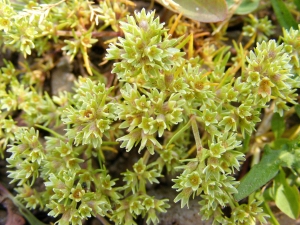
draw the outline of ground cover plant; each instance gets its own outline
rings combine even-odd
[[[284,214],[296,221],[300,213],[299,176],[300,170],[299,106],[300,62],[299,1],[222,1],[173,1],[169,0],[151,1],[107,0],[94,2],[85,0],[37,1],[16,1],[0,0],[0,44],[1,48],[0,73],[0,152],[1,158],[0,201],[7,214],[3,224],[89,224],[94,217],[103,224],[158,224],[160,215],[167,214],[173,201],[185,208],[193,198],[198,201],[198,211],[203,221],[207,220],[214,224],[280,224],[269,206],[273,201]],[[174,199],[160,198],[150,192],[164,188],[178,192]]]

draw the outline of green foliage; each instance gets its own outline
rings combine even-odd
[[[281,0],[271,0],[272,6],[274,10],[278,20],[281,26],[287,29],[292,28],[297,29],[297,23],[293,17],[293,16],[286,6],[284,2]]]
[[[5,48],[22,54],[28,61],[17,66],[5,60],[0,72],[0,151],[3,158],[5,150],[10,154],[8,158],[8,176],[16,186],[18,206],[46,211],[49,216],[56,218],[56,224],[80,224],[92,217],[108,219],[115,224],[137,224],[137,218],[145,218],[146,224],[159,224],[159,213],[167,212],[169,200],[181,203],[181,207],[188,206],[191,198],[199,199],[199,212],[204,220],[212,219],[214,224],[251,224],[257,222],[264,223],[272,213],[262,211],[262,197],[251,195],[247,202],[238,202],[274,179],[273,187],[266,187],[269,197],[265,202],[273,199],[281,210],[292,218],[299,216],[299,203],[292,204],[290,199],[299,198],[295,176],[299,175],[299,132],[292,132],[295,140],[287,140],[286,116],[294,110],[298,112],[296,91],[300,87],[299,44],[299,31],[292,28],[284,31],[278,42],[269,39],[274,27],[268,18],[258,18],[254,15],[244,18],[243,37],[252,37],[246,47],[235,45],[231,47],[224,44],[222,34],[226,21],[216,30],[218,34],[201,40],[201,54],[195,53],[192,46],[199,44],[193,34],[186,37],[176,35],[174,29],[168,30],[153,11],[140,10],[130,15],[127,7],[133,4],[129,1],[101,1],[97,4],[85,0],[48,2],[39,3],[24,1],[21,5],[4,1],[0,2],[0,37]],[[53,51],[70,57],[68,63],[79,62],[81,75],[75,83],[74,92],[59,92],[57,96],[52,96],[44,90],[43,78],[54,68],[52,58]],[[216,11],[206,18],[209,22],[224,19],[225,1],[210,2],[207,6],[204,1],[194,1],[188,6],[182,1],[162,1],[185,15],[192,10],[191,18],[200,17],[207,11]],[[105,151],[118,152],[124,149],[131,154],[143,154],[117,175],[111,173],[111,166],[107,160]],[[109,43],[104,60],[114,62],[110,74],[103,75],[91,60],[90,53],[104,35],[107,40],[100,45]],[[175,199],[160,199],[149,194],[149,187],[161,183],[161,177],[173,174],[172,186],[178,193]],[[236,178],[247,153],[252,155],[256,164],[239,183]],[[243,1],[240,10],[252,11],[258,6],[256,1],[250,6]],[[255,40],[259,41],[250,51],[246,51]],[[225,216],[224,207],[230,208],[231,214]],[[268,134],[267,122],[272,130],[272,135]],[[30,59],[34,59],[35,65],[30,66]],[[260,150],[264,151],[260,161]],[[230,52],[237,53],[233,58]],[[263,148],[267,142],[269,147]]]

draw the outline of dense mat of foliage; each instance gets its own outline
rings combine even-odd
[[[158,213],[166,213],[169,207],[168,201],[180,202],[182,207],[188,206],[190,198],[199,199],[199,212],[204,220],[212,220],[214,224],[245,224],[266,223],[268,218],[276,225],[276,220],[268,205],[268,201],[275,201],[278,207],[290,217],[296,219],[300,214],[299,187],[300,158],[299,124],[288,125],[289,118],[300,112],[297,90],[300,86],[300,33],[291,14],[279,19],[287,24],[280,36],[274,33],[275,27],[267,17],[260,17],[258,13],[272,10],[266,2],[254,1],[251,7],[243,2],[239,7],[228,0],[228,11],[222,22],[205,25],[175,14],[168,18],[168,23],[162,23],[157,12],[143,9],[133,12],[134,1],[101,1],[94,3],[85,0],[63,1],[22,1],[18,2],[0,1],[0,41],[2,53],[13,52],[19,56],[18,63],[3,59],[0,76],[0,154],[8,163],[8,176],[15,185],[16,197],[9,195],[19,207],[44,211],[59,224],[81,224],[90,217],[98,217],[103,223],[124,224],[136,224],[139,217],[145,218],[147,224],[159,224]],[[74,85],[74,91],[59,91],[54,94],[48,90],[52,72],[61,58],[66,58],[77,78]],[[130,154],[139,153],[138,158],[131,167],[112,175],[110,161],[106,159],[108,150],[117,155],[126,150]],[[148,190],[161,183],[161,178],[166,175],[172,175],[170,189],[175,189],[178,193],[175,199],[161,199],[151,195]],[[240,34],[232,43],[226,42],[227,30],[239,18],[243,24]],[[190,9],[183,4],[161,0],[166,6],[187,16]],[[250,171],[238,172],[246,159],[252,159]],[[299,18],[297,4],[290,1],[286,6],[289,13],[295,11]],[[24,216],[31,224],[37,224],[36,218],[27,210]],[[98,49],[105,49],[104,55],[93,56]],[[276,14],[279,0],[272,5]],[[224,12],[218,11],[217,18],[221,18]],[[109,67],[109,73],[103,71],[105,66]],[[225,213],[224,208],[229,208],[230,213]],[[250,14],[239,17],[234,14]],[[240,183],[236,177],[244,177]]]

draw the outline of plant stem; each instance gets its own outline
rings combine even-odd
[[[62,140],[65,140],[66,138],[53,130],[46,127],[42,125],[36,124],[34,126],[48,132],[54,136]]]
[[[198,128],[196,119],[194,118],[197,118],[194,115],[191,117],[191,121],[193,133],[195,140],[197,149],[197,153],[199,153],[201,151],[202,147],[201,139],[200,137],[199,130]]]
[[[191,120],[190,120],[186,123],[188,124],[186,124],[174,134],[167,144],[166,147],[167,149],[169,145],[175,141],[180,137],[182,133],[190,127]]]

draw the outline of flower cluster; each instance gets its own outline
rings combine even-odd
[[[300,33],[299,28],[300,30],[300,24],[297,31],[292,28],[289,30],[284,29],[283,31],[283,35],[282,39],[285,44],[285,49],[291,58],[291,61],[290,61],[293,65],[294,74],[295,72],[299,77],[300,73],[300,62],[299,64],[300,46],[299,41],[300,37]]]
[[[183,106],[185,102],[179,94],[172,94],[169,96],[165,93],[154,88],[142,95],[139,92],[136,85],[131,85],[127,83],[121,91],[124,101],[119,106],[119,119],[124,120],[124,121],[120,126],[120,128],[127,128],[130,133],[118,139],[118,140],[123,142],[121,147],[125,147],[129,151],[136,145],[141,142],[139,150],[140,151],[146,147],[151,154],[154,154],[154,146],[155,146],[161,149],[162,147],[156,139],[156,133],[161,138],[166,129],[170,130],[172,126],[182,122],[183,118],[182,117]]]
[[[155,87],[160,88],[165,81],[164,71],[171,71],[174,65],[180,66],[183,60],[180,56],[185,55],[175,46],[180,43],[180,39],[170,39],[167,33],[167,30],[163,28],[163,24],[159,23],[159,18],[154,19],[155,13],[153,12],[147,14],[145,8],[139,13],[135,13],[135,19],[132,15],[127,17],[128,22],[121,22],[121,28],[124,32],[125,38],[118,37],[119,42],[116,44],[110,44],[106,58],[110,60],[115,59],[121,59],[121,61],[114,64],[114,69],[111,71],[117,74],[120,81],[125,81],[129,83],[136,83],[143,87],[150,88]]]
[[[105,216],[107,212],[111,210],[111,206],[109,196],[105,195],[101,192],[105,188],[101,188],[95,192],[90,190],[90,188],[84,187],[84,183],[82,183],[76,179],[76,175],[73,171],[69,170],[70,171],[64,171],[57,176],[51,173],[49,177],[49,181],[45,182],[46,188],[46,192],[51,195],[49,202],[46,206],[50,210],[49,215],[56,217],[62,213],[62,217],[56,222],[59,224],[69,224],[70,222],[73,224],[82,224],[82,220],[86,219],[92,216],[100,215],[101,216]],[[112,189],[111,185],[115,185],[113,181],[108,182],[107,189]],[[89,178],[97,179],[97,176],[93,176]],[[101,181],[103,181],[105,177],[100,177]]]
[[[92,75],[93,73],[90,65],[88,51],[98,40],[92,37],[100,34],[106,27],[111,26],[117,33],[119,30],[118,21],[125,18],[128,13],[128,9],[126,5],[121,2],[101,1],[97,4],[88,1],[82,0],[74,2],[70,2],[62,0],[53,3],[46,1],[39,4],[33,1],[26,3],[20,7],[5,1],[0,3],[0,36],[4,44],[14,50],[19,51],[23,54],[25,58],[34,51],[41,55],[50,49],[60,49],[67,54],[71,56],[72,61],[78,53],[81,53],[84,64],[88,74]],[[127,1],[131,6],[134,5],[129,1]]]
[[[156,139],[156,135],[162,137],[166,129],[169,130],[175,125],[183,121],[182,111],[185,101],[182,97],[184,84],[184,80],[180,78],[176,79],[173,77],[184,61],[182,57],[184,54],[175,46],[179,43],[180,39],[170,39],[162,24],[159,22],[159,18],[154,19],[154,12],[148,13],[144,9],[139,13],[135,13],[135,18],[131,16],[127,17],[128,23],[121,22],[121,27],[126,37],[120,38],[118,44],[111,44],[106,59],[121,59],[121,61],[115,63],[112,72],[117,73],[119,81],[124,81],[127,83],[121,88],[121,93],[124,100],[119,106],[119,119],[124,121],[119,128],[128,128],[129,134],[117,139],[123,142],[121,147],[125,147],[129,151],[141,141],[139,151],[146,147],[152,155],[154,152],[154,147],[161,149],[162,147]]]
[[[125,198],[120,201],[117,206],[116,212],[113,217],[113,221],[117,224],[137,224],[133,221],[139,216],[142,215],[143,217],[147,217],[146,224],[157,224],[159,221],[157,216],[157,212],[166,212],[166,209],[170,206],[166,203],[169,199],[156,199],[150,196],[146,192],[146,185],[148,181],[151,184],[155,183],[159,183],[158,179],[161,175],[158,171],[155,164],[144,165],[146,164],[145,160],[142,158],[133,165],[133,171],[128,170],[122,174],[124,177],[125,184],[123,187]],[[131,195],[127,194],[131,193]]]
[[[236,187],[238,183],[231,175],[235,169],[239,171],[240,161],[244,161],[244,154],[233,149],[239,147],[239,142],[236,141],[236,137],[232,136],[233,137],[225,137],[222,141],[221,137],[214,143],[209,144],[209,149],[204,148],[198,153],[196,158],[187,160],[188,163],[182,166],[178,167],[178,169],[183,170],[182,174],[173,180],[175,183],[174,187],[179,193],[174,201],[181,201],[181,208],[188,204],[190,197],[201,196],[202,200],[199,202],[200,208],[200,213],[204,219],[214,218],[214,223],[219,224],[224,224],[236,221],[237,217],[233,214],[231,218],[224,217],[222,209],[228,205],[229,205],[235,210],[234,201],[230,196],[237,192]],[[255,216],[246,218],[246,223],[250,223],[250,221],[255,221]],[[262,216],[260,220],[264,222],[264,216]],[[260,213],[262,209],[258,208],[258,213]],[[254,214],[257,213],[253,211]]]
[[[274,27],[271,22],[267,17],[260,19],[257,18],[251,14],[250,14],[246,21],[246,22],[250,24],[243,27],[243,35],[245,36],[252,37],[256,37],[257,42],[266,41],[267,41],[271,34],[272,36]]]
[[[15,135],[16,142],[20,144],[11,147],[8,151],[12,153],[9,159],[7,159],[10,168],[16,168],[16,170],[9,171],[9,177],[12,178],[12,182],[18,182],[18,185],[28,184],[32,185],[39,176],[39,170],[45,156],[45,150],[39,140],[39,133],[32,128],[29,130],[22,130],[20,127]]]
[[[258,97],[255,102],[262,107],[273,98],[275,102],[275,112],[279,112],[283,116],[283,111],[289,109],[285,102],[296,104],[295,100],[297,96],[295,92],[296,88],[299,88],[299,76],[295,76],[292,72],[292,66],[290,63],[290,57],[285,48],[284,44],[279,45],[273,40],[271,40],[257,45],[253,52],[252,50],[247,58],[248,65],[245,72],[245,78],[251,88]]]
[[[20,111],[23,113],[19,115],[19,123],[29,126],[33,126],[39,124],[51,127],[51,128],[59,125],[60,115],[61,112],[51,98],[47,93],[43,94],[39,93],[38,89],[40,86],[32,76],[30,82],[32,86],[30,84],[24,85],[34,71],[29,70],[26,74],[22,74],[22,71],[16,69],[12,63],[6,62],[4,67],[1,68],[0,75],[0,106],[0,122],[1,126],[0,135],[0,154],[2,154],[9,141],[10,140],[14,140],[14,132],[18,129],[16,120],[12,120],[12,116]],[[23,76],[20,78],[19,78],[21,74]],[[37,88],[32,88],[34,86]]]
[[[24,130],[20,128],[15,136],[15,144],[8,151],[12,153],[11,157],[7,159],[10,168],[15,168],[16,170],[9,171],[9,175],[12,179],[12,182],[17,181],[19,188],[17,188],[18,193],[17,198],[26,203],[27,207],[34,209],[38,207],[50,211],[49,215],[56,217],[62,215],[57,224],[82,224],[82,221],[96,215],[105,216],[111,209],[111,201],[117,201],[121,196],[114,188],[115,183],[106,172],[106,170],[91,172],[93,168],[83,169],[84,161],[80,156],[85,155],[84,157],[91,157],[90,149],[72,147],[71,142],[54,137],[48,137],[44,147],[39,140],[39,133],[33,129],[28,130]],[[39,188],[39,192],[33,188],[37,185],[36,179],[41,177],[45,184],[45,190]]]
[[[112,102],[108,103],[109,94],[112,88],[106,89],[105,85],[102,83],[95,84],[93,81],[88,78],[80,78],[77,84],[76,94],[75,94],[73,99],[74,105],[66,108],[63,114],[63,118],[62,119],[64,123],[71,126],[67,131],[66,135],[71,139],[74,139],[74,144],[78,146],[82,144],[91,144],[94,148],[98,148],[101,146],[104,136],[109,136],[108,132],[111,128],[110,126],[116,118],[116,104]]]
[[[37,34],[37,32],[32,25],[29,17],[25,18],[21,16],[14,10],[12,6],[5,3],[6,2],[0,2],[0,28],[4,33],[3,37],[4,39],[4,43],[13,47],[20,50],[25,56],[31,54],[31,49],[35,47],[33,41]]]

